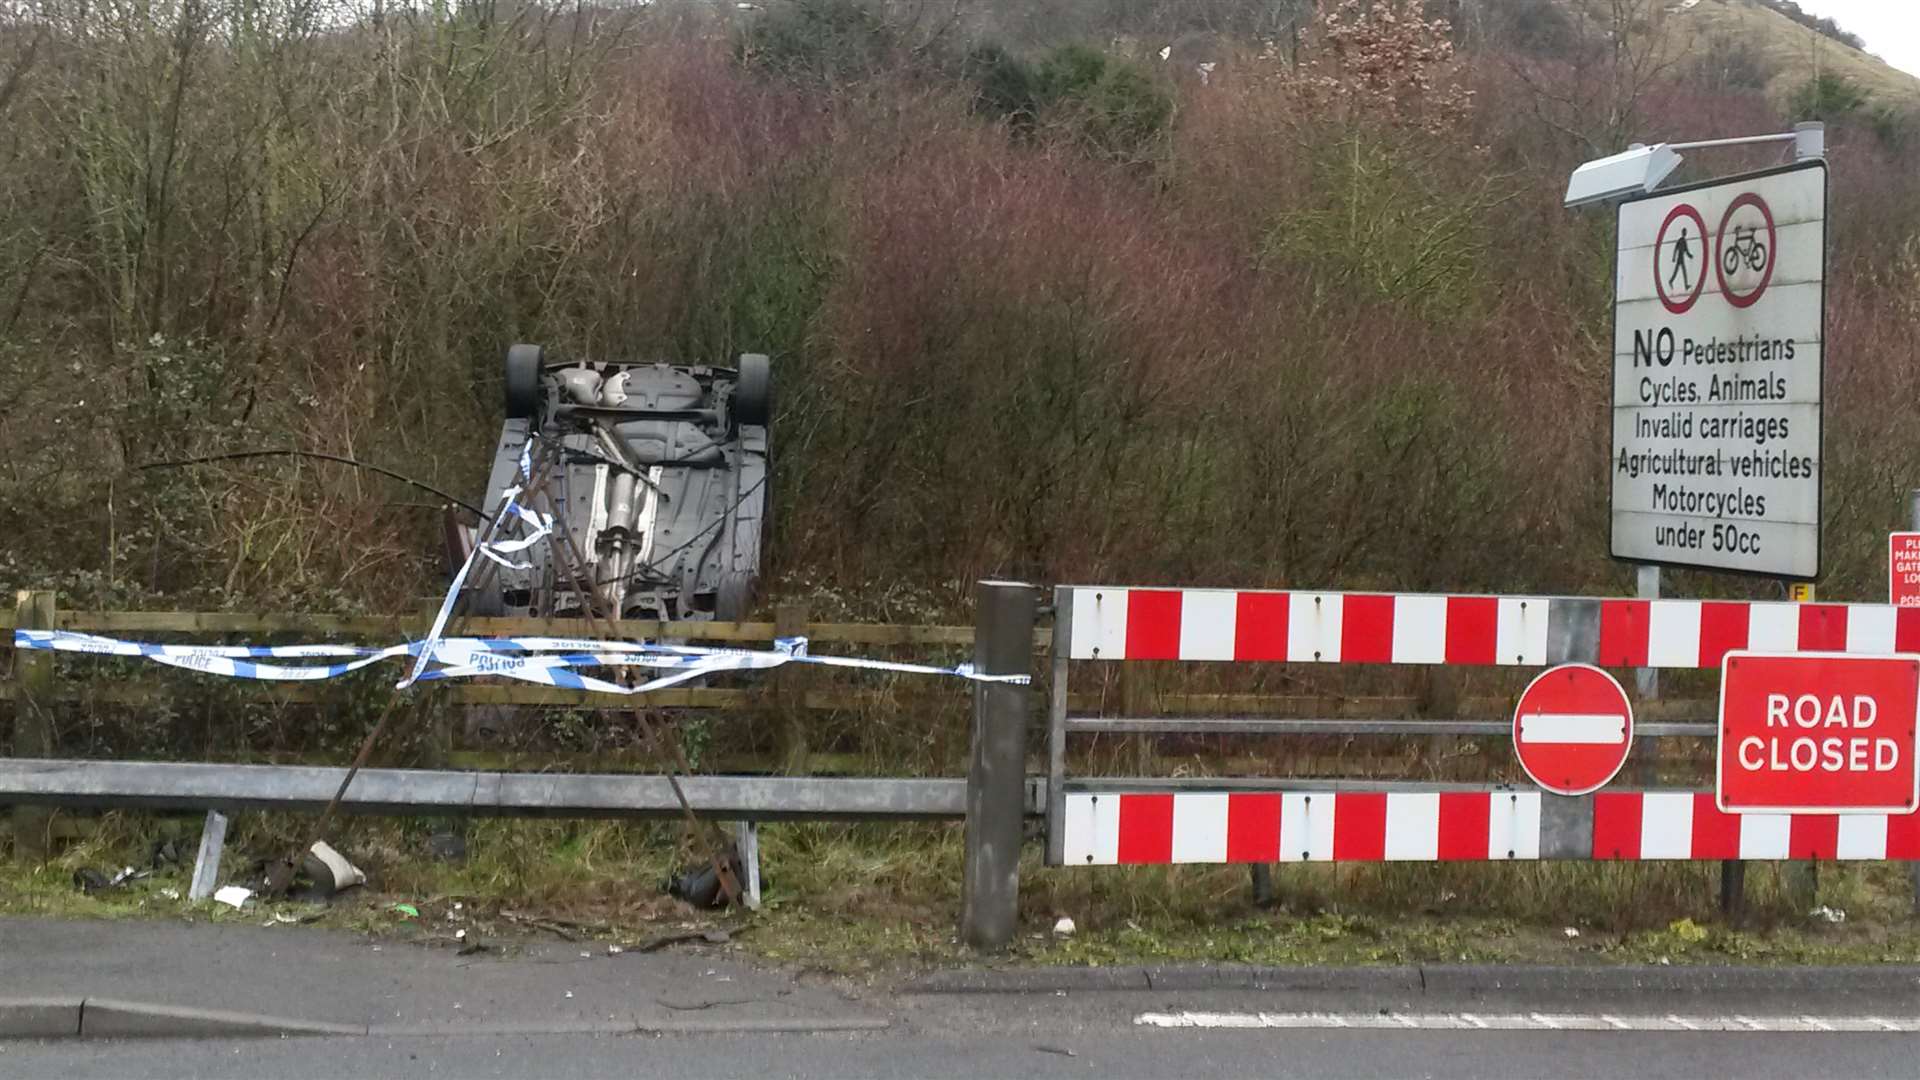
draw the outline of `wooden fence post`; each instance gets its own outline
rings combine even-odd
[[[809,773],[809,754],[806,726],[806,693],[809,682],[807,665],[794,664],[775,670],[771,679],[777,719],[778,754],[782,774],[803,777]],[[810,622],[809,611],[805,603],[782,603],[775,608],[775,638],[806,636]]]
[[[1018,928],[1019,863],[1025,813],[1024,795],[1027,731],[1033,700],[1031,687],[1009,683],[975,684],[969,770],[967,779],[961,923],[961,940],[975,949],[998,950],[1010,943]],[[1040,593],[1032,586],[1015,582],[983,581],[976,586],[976,639],[973,664],[983,674],[1033,675],[1033,635]]]
[[[14,722],[13,757],[53,757],[54,745],[51,711],[53,700],[54,655],[46,650],[14,650]],[[41,806],[15,806],[11,814],[14,856],[20,862],[40,862],[47,858],[52,810]],[[24,629],[53,629],[56,600],[52,592],[19,591],[16,598],[16,627]]]

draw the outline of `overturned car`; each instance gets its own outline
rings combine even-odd
[[[464,611],[476,615],[583,617],[597,614],[657,620],[744,619],[754,601],[760,570],[770,483],[769,434],[773,387],[768,356],[742,353],[734,367],[551,359],[540,346],[516,344],[505,353],[505,418],[482,505],[493,513],[507,489],[521,484],[522,452],[537,435],[533,508],[554,516],[555,536],[514,556],[525,570],[480,559],[464,591]],[[449,558],[464,563],[485,525],[453,520],[448,531]]]

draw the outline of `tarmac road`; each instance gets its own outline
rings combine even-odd
[[[96,996],[182,1008],[248,1006],[279,1017],[359,1026],[370,1034],[286,1037],[0,1038],[0,1077],[231,1077],[237,1080],[404,1077],[927,1077],[986,1076],[1049,1077],[1859,1077],[1920,1075],[1920,968],[1755,972],[1653,970],[1646,979],[1555,969],[1381,969],[1244,978],[1244,969],[1182,969],[1137,978],[1120,971],[988,974],[986,992],[937,992],[933,982],[851,984],[753,968],[712,947],[621,957],[562,943],[510,950],[482,962],[431,949],[293,927],[0,920],[0,998]],[[91,997],[95,1018],[112,1016],[107,1003]]]
[[[787,1077],[1468,1077],[1630,1076],[1635,1077],[1912,1077],[1918,1068],[1914,1035],[1788,1034],[1475,1033],[1360,1031],[1145,1031],[1083,1027],[1048,1031],[1039,1039],[1006,1031],[893,1031],[876,1034],[645,1036],[469,1036],[384,1039],[174,1040],[37,1042],[0,1044],[0,1075],[11,1077],[200,1077],[257,1080],[315,1077]]]

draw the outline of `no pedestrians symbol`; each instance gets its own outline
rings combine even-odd
[[[1653,251],[1655,288],[1659,299],[1668,312],[1677,315],[1686,313],[1700,296],[1707,276],[1706,263],[1709,257],[1706,226],[1699,211],[1683,201],[1672,208],[1658,230]]]

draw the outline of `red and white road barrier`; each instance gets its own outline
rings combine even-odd
[[[1920,609],[1866,604],[1809,604],[1733,601],[1659,600],[1105,587],[1066,587],[1068,659],[1543,666],[1583,661],[1609,667],[1716,668],[1729,650],[1879,654],[1920,651]]]
[[[1712,792],[1605,792],[1594,795],[1592,858],[1599,860],[1708,860],[1733,859],[1920,860],[1920,814],[1726,814],[1717,809]]]
[[[1584,812],[1568,816],[1556,847],[1543,851],[1542,795],[1536,792],[1068,792],[1064,805],[1065,865],[1116,865],[1329,862],[1538,860],[1544,857],[1604,860],[1920,860],[1920,814],[1727,814],[1717,810],[1712,792],[1602,792],[1591,796],[1590,844]],[[1588,801],[1566,799],[1548,808],[1557,812]]]
[[[1184,792],[1176,793],[1068,793],[1065,798],[1065,865],[1362,861],[1477,861],[1540,858],[1540,793],[1532,792],[1306,793]]]

